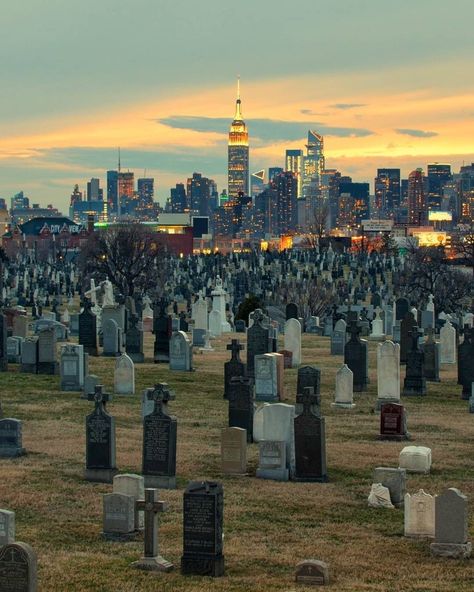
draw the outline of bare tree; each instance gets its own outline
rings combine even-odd
[[[472,222],[468,225],[462,225],[462,230],[452,239],[452,246],[456,254],[460,256],[464,261],[467,267],[470,267],[474,277],[474,223]]]
[[[166,278],[167,260],[164,250],[159,246],[156,235],[139,223],[127,223],[97,231],[90,238],[86,247],[82,250],[79,260],[79,264],[84,274],[99,280],[108,278],[115,287],[125,296],[131,296],[138,291],[152,291],[157,297],[161,295]]]
[[[306,319],[312,316],[324,316],[331,307],[333,306],[337,299],[332,286],[328,285],[318,285],[315,280],[309,280],[303,283],[292,278],[287,281],[283,282],[278,289],[276,294],[281,303],[293,302],[298,305],[299,314]]]
[[[308,220],[306,232],[304,234],[304,242],[311,248],[316,248],[320,243],[321,238],[325,235],[328,223],[329,211],[329,204],[321,198],[318,198],[308,213]]]

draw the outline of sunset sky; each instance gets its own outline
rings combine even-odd
[[[105,187],[105,170],[116,167],[118,145],[122,150],[122,168],[135,170],[136,176],[154,176],[159,200],[163,204],[171,187],[197,171],[217,180],[219,191],[226,187],[228,127],[233,116],[237,74],[241,76],[243,114],[249,128],[251,171],[270,166],[282,166],[285,148],[302,148],[309,127],[324,135],[327,168],[337,168],[357,181],[372,181],[377,167],[400,166],[405,176],[413,168],[435,161],[452,163],[456,173],[463,161],[474,162],[474,37],[472,30],[474,3],[470,0],[336,0],[321,2],[317,0],[199,0],[21,0],[2,11],[0,121],[0,197],[8,198],[23,189],[33,202],[53,203],[66,213],[73,184],[84,188],[89,177],[98,176]]]

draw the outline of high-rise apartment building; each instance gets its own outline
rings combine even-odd
[[[394,210],[400,206],[400,191],[401,187],[400,182],[400,169],[392,168],[379,168],[374,182],[375,198],[375,206],[379,213],[384,215],[392,217]]]
[[[342,203],[349,203],[349,208],[353,226],[359,226],[363,219],[369,218],[370,210],[369,187],[369,183],[364,183],[346,182],[341,180],[339,184],[340,200],[339,206],[341,210],[347,207],[342,208]],[[351,196],[348,201],[347,196]]]
[[[189,210],[187,202],[186,190],[184,184],[180,183],[177,183],[175,188],[171,188],[170,192],[171,210],[174,213],[184,213]]]
[[[97,178],[90,178],[92,179],[87,183],[87,201],[97,201],[103,198],[102,191],[100,187],[100,180]]]
[[[443,194],[443,189],[446,183],[450,181],[452,177],[451,172],[451,164],[432,163],[427,165],[427,186],[426,205],[429,210],[440,210]]]
[[[321,177],[325,167],[324,150],[324,137],[313,130],[308,130],[308,141],[306,145],[307,154],[303,157],[302,168],[302,197],[306,198],[310,197],[314,197],[315,190],[318,190],[321,184]]]
[[[239,193],[243,193],[245,196],[249,196],[249,150],[248,133],[246,125],[243,119],[241,110],[240,87],[239,83],[237,95],[235,116],[230,128],[228,143],[228,194],[231,199],[238,197]]]
[[[201,173],[193,173],[193,176],[187,180],[187,203],[192,213],[201,216],[210,216],[212,212],[217,206],[218,197],[216,183],[211,179],[203,177]]]
[[[422,169],[418,168],[410,173],[408,179],[408,222],[409,224],[421,226],[425,224],[427,220],[427,211],[425,195],[425,177]]]
[[[289,150],[286,150],[285,159],[285,171],[290,172],[294,175],[297,183],[297,197],[300,198],[302,197],[302,173],[303,155],[303,151],[298,149],[293,149]]]
[[[138,198],[141,206],[145,207],[153,205],[154,199],[154,178],[139,178],[137,181],[137,186]]]
[[[297,178],[295,174],[289,171],[287,171],[275,176],[270,186],[271,188],[273,206],[276,207],[276,230],[275,234],[282,235],[290,233],[294,231],[297,223]]]
[[[270,183],[274,178],[277,175],[284,172],[283,168],[281,167],[271,167],[267,170],[269,171],[268,178],[268,182]]]
[[[265,171],[263,168],[262,170],[252,173],[251,178],[251,196],[255,196],[262,192],[265,186]]]

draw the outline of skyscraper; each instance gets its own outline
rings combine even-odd
[[[400,169],[386,168],[377,169],[377,176],[374,183],[375,193],[375,205],[379,212],[388,215],[392,215],[394,209],[399,207],[400,203]]]
[[[235,115],[229,131],[228,152],[228,194],[231,199],[238,197],[239,193],[249,196],[249,148],[247,127],[243,119],[241,110],[240,87],[240,80],[238,86]]]
[[[170,192],[171,210],[174,213],[184,213],[188,209],[187,204],[186,191],[183,183],[177,183],[175,188],[171,188]]]
[[[307,154],[303,157],[302,172],[302,197],[307,198],[313,196],[314,188],[321,186],[321,177],[325,167],[324,150],[324,138],[314,130],[308,130],[308,143],[306,144]]]
[[[429,210],[440,210],[444,185],[452,179],[451,170],[451,165],[447,164],[433,163],[427,165],[427,176],[428,190],[426,198],[426,205]]]
[[[92,178],[87,184],[87,201],[97,201],[102,198],[100,186],[100,180],[97,178]]]
[[[114,170],[108,170],[107,173],[107,191],[108,213],[112,214],[116,213],[118,208],[118,171]]]
[[[275,176],[270,186],[273,194],[272,204],[276,209],[276,224],[277,228],[272,230],[276,233],[283,235],[294,231],[297,223],[297,179],[296,175],[289,171],[285,172]]]
[[[285,171],[293,173],[296,179],[297,183],[297,197],[300,198],[302,197],[302,171],[303,155],[303,151],[299,149],[293,149],[289,150],[286,150],[285,161]]]
[[[426,221],[427,217],[426,212],[425,187],[425,177],[423,173],[423,169],[419,168],[410,173],[408,179],[408,223],[414,225],[422,226]]]
[[[138,198],[141,206],[145,207],[153,205],[154,197],[154,178],[139,178],[137,181],[137,186]]]
[[[257,195],[263,191],[265,184],[265,171],[263,168],[262,170],[255,172],[251,174],[251,194],[253,197]]]

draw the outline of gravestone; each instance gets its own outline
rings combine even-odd
[[[349,367],[345,364],[336,372],[335,383],[335,400],[332,406],[340,408],[351,409],[355,407],[353,400],[353,374]]]
[[[404,319],[405,315],[409,312],[410,308],[410,304],[407,298],[401,297],[396,300],[395,307],[396,307],[395,320],[400,320]]]
[[[83,394],[80,398],[89,399],[89,396],[95,394],[95,387],[100,384],[100,380],[98,376],[93,374],[89,374],[85,376],[84,381]]]
[[[281,481],[288,481],[289,477],[289,470],[287,466],[286,453],[286,441],[263,440],[259,440],[259,464],[256,473],[256,477],[259,478]]]
[[[113,482],[113,493],[125,494],[125,495],[133,497],[134,501],[134,530],[138,531],[143,530],[144,522],[144,518],[142,513],[140,513],[136,507],[136,502],[144,498],[144,480],[143,476],[134,474],[122,474],[114,476]]]
[[[347,328],[346,324],[344,320],[340,319],[337,322],[333,332],[332,332],[330,344],[330,351],[331,355],[344,355],[344,350],[346,342],[346,332]]]
[[[329,585],[329,569],[327,563],[317,560],[309,559],[311,560],[305,560],[297,564],[296,568],[295,579],[296,583],[306,586],[318,586]]]
[[[226,345],[226,349],[231,352],[231,359],[224,363],[224,399],[228,399],[228,391],[231,378],[240,376],[244,377],[246,372],[245,365],[240,358],[240,351],[244,349],[244,346],[240,344],[237,339],[232,339],[230,344]]]
[[[254,321],[253,325],[247,330],[247,375],[252,378],[254,377],[254,359],[256,355],[261,355],[270,352],[269,341],[269,328],[263,326],[263,314],[261,309],[255,310],[253,319]]]
[[[245,321],[241,319],[237,319],[235,322],[235,332],[238,333],[245,333],[246,331],[246,326]]]
[[[402,507],[404,504],[404,498],[406,491],[406,471],[403,469],[381,467],[374,468],[373,483],[380,483],[389,489],[392,504],[397,507]]]
[[[15,513],[11,511],[5,510],[0,509],[0,547],[15,542]]]
[[[429,474],[432,460],[431,449],[423,446],[406,446],[401,450],[399,457],[399,468],[404,468],[407,472],[414,473]]]
[[[0,458],[13,458],[23,456],[26,452],[22,445],[22,423],[20,420],[12,418],[0,419]]]
[[[368,348],[367,341],[361,340],[359,336],[360,330],[356,321],[350,321],[349,330],[351,336],[350,340],[346,343],[344,351],[344,362],[350,369],[353,373],[353,391],[360,392],[367,390],[368,378]]]
[[[455,488],[449,488],[435,498],[435,540],[430,546],[430,551],[433,556],[459,559],[466,559],[471,556],[472,548],[472,544],[468,540],[468,506],[467,497]]]
[[[464,342],[458,346],[458,383],[462,385],[462,399],[467,400],[471,395],[471,386],[474,381],[474,329],[467,327],[464,330]]]
[[[28,544],[21,542],[15,542],[4,546],[0,548],[0,588],[1,592],[37,592],[37,560],[35,552]]]
[[[400,345],[390,341],[386,341],[377,345],[377,397],[376,408],[379,410],[382,404],[389,402],[400,403]]]
[[[296,303],[291,302],[286,305],[285,312],[286,316],[286,320],[292,319],[296,319],[296,321],[299,317],[298,311],[298,307]]]
[[[320,391],[321,373],[320,369],[315,366],[308,366],[299,367],[297,375],[297,394],[303,394],[305,388],[309,387],[313,388],[313,393],[320,398]]]
[[[412,312],[408,312],[402,320],[400,327],[400,363],[405,365],[411,346],[411,336],[415,328],[417,328],[417,324]]]
[[[167,504],[159,499],[158,490],[147,488],[143,500],[138,500],[135,504],[137,511],[144,512],[144,556],[137,561],[131,564],[132,567],[146,571],[168,572],[172,570],[174,566],[159,554],[159,546],[158,533],[159,525],[158,514],[167,510]]]
[[[60,366],[60,372],[61,380],[60,387],[62,391],[81,391],[84,385],[85,372],[84,361],[84,353],[83,346],[81,345],[66,344],[61,347]]]
[[[181,560],[181,574],[186,575],[206,575],[214,577],[224,576],[223,533],[223,488],[220,483],[204,481],[206,482],[190,482],[183,496],[183,554]]]
[[[135,374],[134,363],[130,357],[124,353],[115,359],[114,380],[114,391],[116,394],[127,395],[135,395]]]
[[[186,334],[182,331],[177,331],[171,336],[169,347],[169,353],[170,357],[169,360],[170,370],[177,371],[192,371],[192,352],[193,354],[192,346]]]
[[[267,440],[286,441],[286,456],[287,468],[289,469],[291,478],[293,476],[295,468],[295,449],[294,428],[295,406],[282,403],[275,403],[270,405],[264,406],[262,410],[263,420],[262,439]]]
[[[103,530],[102,535],[106,540],[119,541],[129,541],[135,539],[139,533],[135,528],[135,500],[133,496],[120,493],[112,493],[103,495]]]
[[[175,394],[169,388],[167,383],[158,383],[151,387],[147,388],[142,391],[141,410],[141,415],[142,419],[154,411],[155,404],[153,399],[150,398],[154,390],[163,388],[162,398],[162,402],[163,410],[168,414],[168,404],[170,400],[175,400]]]
[[[56,344],[57,340],[55,331],[53,327],[40,330],[38,337],[38,355],[37,374],[49,374],[53,375],[59,373],[59,370],[56,355]]]
[[[456,330],[448,319],[442,328],[441,326],[440,333],[440,364],[456,364]]]
[[[96,356],[98,355],[97,340],[97,319],[91,309],[91,304],[89,300],[84,301],[83,311],[79,315],[78,340],[79,344],[84,346],[84,351],[90,355]]]
[[[278,353],[283,356],[284,364],[284,369],[290,369],[294,366],[292,366],[293,362],[292,363],[293,357],[293,353],[289,350],[280,350]]]
[[[158,383],[152,391],[148,393],[148,398],[154,401],[154,411],[143,418],[142,474],[145,480],[145,487],[176,489],[176,455],[177,433],[177,418],[169,415],[163,410],[163,400],[169,400],[169,390],[165,383]]]
[[[423,373],[425,380],[430,381],[439,382],[440,380],[439,374],[440,362],[440,352],[439,345],[434,338],[434,329],[427,327],[426,332],[428,337],[422,347],[424,355]]]
[[[166,310],[167,306],[164,300],[161,300],[154,305],[153,328],[153,334],[155,335],[154,348],[154,363],[169,363],[169,350],[170,328],[170,321]]]
[[[199,329],[193,328],[192,333],[192,345],[195,347],[203,347],[205,344],[205,338],[207,333],[207,329]]]
[[[284,349],[292,352],[292,367],[297,368],[301,363],[301,324],[296,318],[291,318],[286,321],[284,331]]]
[[[192,318],[194,321],[194,326],[196,329],[200,329],[204,331],[208,331],[208,306],[207,301],[203,299],[202,293],[200,293],[198,299],[192,306]]]
[[[144,363],[143,342],[143,331],[138,326],[138,316],[133,314],[130,317],[130,324],[126,332],[125,343],[126,341],[125,349],[127,354],[134,363]]]
[[[96,385],[93,399],[95,406],[94,411],[86,417],[86,467],[84,477],[88,481],[108,483],[112,483],[114,475],[118,472],[116,467],[115,452],[115,419],[107,413],[104,407],[104,402],[108,400],[108,395],[104,393],[102,385]]]
[[[315,415],[311,410],[311,398],[310,387],[306,387],[302,400],[303,406],[303,412],[294,419],[295,457],[295,472],[293,477],[295,481],[307,481],[326,482],[328,479],[326,465],[326,452],[325,421],[324,417]]]
[[[8,363],[7,344],[8,332],[7,323],[7,319],[5,315],[0,313],[0,371],[4,372],[8,371]]]
[[[247,437],[246,430],[238,427],[229,427],[221,430],[221,465],[223,474],[245,474],[247,471]]]
[[[231,378],[229,386],[229,393],[228,398],[229,404],[228,417],[229,427],[238,427],[246,430],[247,440],[250,444],[253,440],[254,395],[254,385],[251,379],[240,376]]]
[[[409,439],[410,436],[407,430],[407,424],[406,411],[403,405],[392,403],[382,403],[380,410],[380,433],[377,439],[384,440],[391,440],[400,441]]]
[[[121,335],[121,331],[115,319],[109,318],[102,324],[103,338],[103,350],[102,355],[105,356],[114,357],[121,354],[121,343],[122,339]]]
[[[411,347],[408,353],[408,358],[406,362],[406,372],[404,381],[403,396],[409,396],[426,395],[426,380],[424,377],[424,354],[419,348],[419,340],[420,334],[417,326],[414,326],[411,335]]]
[[[16,336],[12,336],[7,338],[7,354],[8,362],[17,364],[21,362],[21,356],[22,346],[24,339]]]
[[[408,492],[405,496],[404,509],[404,536],[416,538],[434,538],[435,532],[435,498],[427,493],[421,488],[417,493],[410,495]]]
[[[273,402],[278,401],[281,387],[277,364],[278,362],[277,358],[272,354],[255,355],[255,397],[257,401],[262,401]]]

